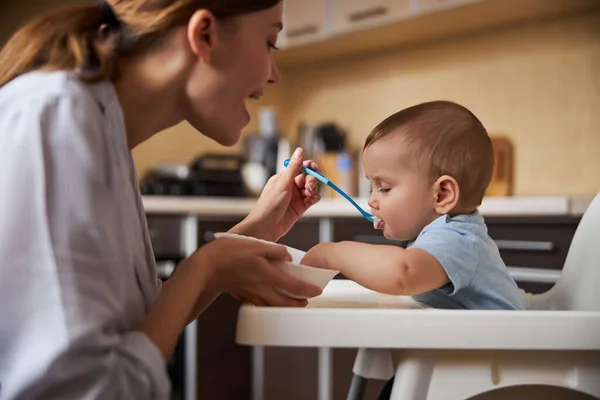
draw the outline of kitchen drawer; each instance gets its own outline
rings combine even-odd
[[[283,19],[284,29],[281,34],[281,48],[287,48],[312,42],[324,39],[327,32],[327,0],[286,0],[284,3],[284,15]]]
[[[374,0],[370,1],[360,0],[332,0],[333,7],[332,24],[332,29],[334,33],[343,33],[361,29],[370,28],[390,23],[411,12],[411,0]]]
[[[486,218],[489,234],[497,243],[502,257],[506,265],[510,267],[519,267],[553,269],[562,269],[573,237],[579,223],[580,217],[496,217],[494,218]]]

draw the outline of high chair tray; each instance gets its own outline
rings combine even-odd
[[[321,296],[311,299],[307,308],[256,307],[251,305],[242,306],[238,316],[237,343],[254,346],[381,348],[459,349],[538,350],[600,350],[600,312],[566,311],[500,311],[478,310],[442,310],[423,307],[407,296],[385,296],[364,288],[351,281],[333,279],[324,290]]]

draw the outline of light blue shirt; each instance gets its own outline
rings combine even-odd
[[[472,214],[451,217],[447,215],[441,216],[425,227],[414,241],[410,242],[407,247],[421,249],[433,255],[443,267],[451,282],[438,289],[414,296],[416,300],[435,308],[452,309],[493,309],[520,310],[524,307],[519,289],[509,273],[499,253],[498,247],[490,237],[482,215],[477,211]]]

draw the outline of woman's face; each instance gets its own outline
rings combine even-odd
[[[282,1],[272,8],[222,21],[215,20],[210,13],[200,11],[191,19],[188,31],[188,38],[196,58],[185,86],[185,101],[183,105],[185,119],[199,131],[222,145],[231,146],[238,142],[242,130],[251,119],[245,104],[247,100],[261,98],[267,84],[277,82],[280,78],[272,53],[282,26]]]

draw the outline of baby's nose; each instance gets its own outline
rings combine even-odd
[[[378,203],[371,197],[368,202],[369,208],[370,206],[372,210],[373,209],[377,210],[378,208]]]

